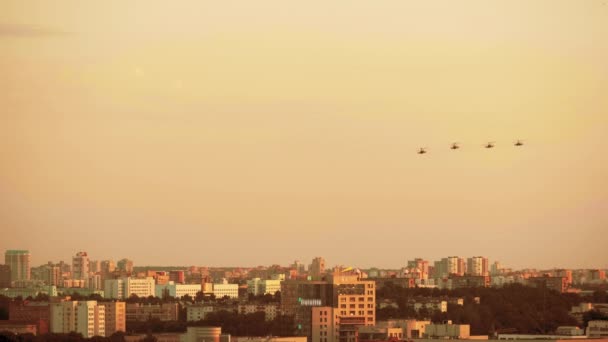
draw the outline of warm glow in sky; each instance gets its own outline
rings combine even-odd
[[[326,257],[328,264],[398,267],[417,255],[431,260],[450,255],[483,255],[512,267],[608,267],[608,4],[603,0],[406,1],[402,0],[214,1],[48,1],[4,0],[0,2],[0,249],[30,249],[35,264],[66,259],[83,249],[94,259],[130,257],[138,265],[260,265]],[[520,149],[511,144],[520,137],[527,143]],[[486,141],[496,141],[493,151],[481,147]],[[430,152],[420,157],[415,151],[424,145]],[[455,140],[463,147],[453,152],[448,147]]]

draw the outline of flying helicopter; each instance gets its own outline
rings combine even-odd
[[[494,144],[496,143],[492,142],[488,142],[485,146],[485,148],[494,148],[495,146]]]
[[[459,143],[455,142],[453,143],[452,144],[450,148],[453,150],[459,149],[460,148]]]
[[[423,154],[427,153],[426,148],[423,147],[419,149],[417,153],[419,154]]]
[[[517,140],[514,144],[514,146],[523,146],[524,144],[521,140]]]

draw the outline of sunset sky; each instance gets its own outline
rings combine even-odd
[[[608,3],[604,0],[406,1],[402,0],[112,1],[50,1],[4,0],[0,2],[0,253],[7,249],[30,249],[34,265],[68,259],[82,249],[93,259],[130,258],[138,265],[256,266],[325,257],[329,265],[400,267],[409,259],[483,255],[512,267],[608,267]],[[453,152],[448,145],[459,141],[463,148]],[[520,137],[527,144],[519,149],[512,145]],[[497,142],[494,150],[482,148],[487,141]],[[428,147],[429,154],[417,155],[420,146]]]

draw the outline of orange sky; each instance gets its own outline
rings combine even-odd
[[[341,1],[96,1],[0,1],[0,249],[31,249],[35,264],[67,258],[83,249],[94,259],[130,257],[138,264],[177,265],[250,265],[282,263],[324,255],[329,264],[399,267],[409,258],[484,255],[515,267],[608,267],[608,5],[602,0],[460,1],[345,0]],[[526,140],[525,148],[517,149],[510,144],[519,137]],[[447,148],[452,141],[461,141],[462,149],[454,152]],[[497,141],[494,151],[480,147],[487,140]],[[420,145],[430,149],[424,157],[414,153]]]

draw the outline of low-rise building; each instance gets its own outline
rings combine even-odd
[[[527,284],[530,286],[540,288],[545,288],[556,291],[562,293],[566,292],[568,288],[568,278],[564,277],[542,276],[540,277],[531,277],[527,279]]]
[[[163,298],[167,296],[178,298],[181,298],[187,295],[192,298],[196,297],[197,293],[202,291],[202,286],[199,284],[186,284],[176,283],[171,281],[166,284],[157,284],[155,287],[155,291],[156,297]]]
[[[18,322],[22,322],[36,325],[36,332],[39,334],[45,334],[49,332],[50,316],[50,307],[48,302],[31,302],[23,301],[25,302],[11,301],[9,305],[9,321]]]
[[[470,325],[466,324],[452,324],[450,320],[443,324],[430,324],[425,327],[424,337],[429,338],[436,338],[459,339],[466,339],[470,337]]]
[[[407,302],[408,307],[412,309],[417,312],[424,310],[429,313],[438,312],[447,312],[447,301],[439,299],[431,298],[416,298],[411,300]]]
[[[194,304],[186,306],[186,313],[187,321],[197,321],[206,319],[208,314],[215,311],[216,306],[209,304]]]
[[[147,304],[141,303],[126,303],[126,321],[146,321],[150,319],[158,319],[161,321],[174,321],[178,320],[179,307],[178,303]]]
[[[239,296],[239,285],[237,284],[230,284],[224,279],[222,283],[214,283],[213,286],[213,293],[215,297],[219,299],[220,298],[226,297],[226,296],[230,298],[238,298]]]
[[[26,322],[18,322],[7,320],[0,320],[0,332],[10,332],[16,334],[30,334],[37,335],[42,333],[38,333],[36,325]]]
[[[602,320],[594,320],[588,322],[588,327],[587,325],[586,333],[587,337],[591,338],[608,337],[608,321]]]
[[[278,305],[274,304],[259,305],[253,304],[242,304],[238,306],[238,313],[243,314],[249,314],[259,312],[263,312],[265,315],[265,321],[271,321],[275,319],[279,310]]]

